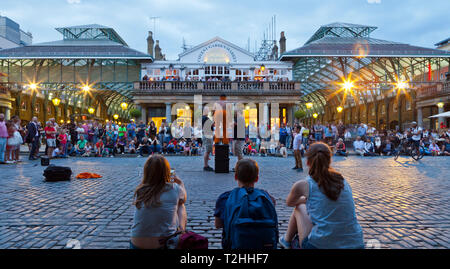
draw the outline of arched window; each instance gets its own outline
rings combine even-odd
[[[217,47],[216,47],[209,49],[205,54],[203,60],[204,63],[209,63],[207,64],[215,63],[228,64],[230,61],[230,57],[225,49]]]

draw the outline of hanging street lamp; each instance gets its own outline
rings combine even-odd
[[[55,107],[59,106],[59,105],[61,101],[61,99],[60,99],[56,97],[52,99],[52,102]]]
[[[126,110],[128,107],[128,105],[125,101],[120,104],[120,105],[122,109],[122,110]]]

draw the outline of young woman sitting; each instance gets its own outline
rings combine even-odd
[[[130,248],[135,249],[162,249],[167,248],[171,249],[176,247],[179,239],[179,235],[174,235],[179,231],[184,231],[187,223],[187,216],[185,206],[186,196],[186,191],[183,183],[177,176],[171,176],[170,166],[167,160],[162,155],[154,154],[145,162],[142,182],[137,188],[134,195],[134,204],[136,208],[134,216],[134,222],[131,229],[131,241]]]
[[[343,177],[342,175],[330,167],[332,153],[329,147],[325,144],[320,142],[312,145],[306,154],[307,158],[307,164],[309,168],[309,175],[306,180],[300,180],[294,184],[287,198],[287,205],[295,208],[290,218],[286,234],[280,238],[280,244],[285,248],[296,248],[311,249],[318,248],[327,249],[350,248],[364,248],[362,229],[357,221],[351,187]]]

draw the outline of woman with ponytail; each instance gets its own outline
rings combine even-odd
[[[307,249],[322,248],[328,249],[349,248],[364,248],[362,229],[357,221],[351,188],[341,174],[336,171],[330,166],[332,153],[328,145],[320,142],[312,144],[306,154],[309,174],[306,180],[300,180],[294,184],[287,198],[287,205],[295,208],[290,218],[286,234],[280,238],[280,244],[285,248],[303,248]]]

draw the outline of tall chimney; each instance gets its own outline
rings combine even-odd
[[[280,44],[280,55],[284,53],[285,51],[286,53],[286,39],[284,34],[284,30],[283,32],[282,30],[279,42]]]
[[[162,59],[161,48],[159,46],[159,40],[156,40],[156,44],[154,50],[155,48],[155,57],[154,55],[155,60],[160,60]]]
[[[149,55],[153,57],[154,56],[153,51],[154,53],[154,41],[152,35],[152,31],[150,31],[148,32],[147,43],[147,51]]]
[[[272,60],[277,60],[278,58],[278,47],[276,43],[276,41],[272,49],[272,53],[271,56]]]

